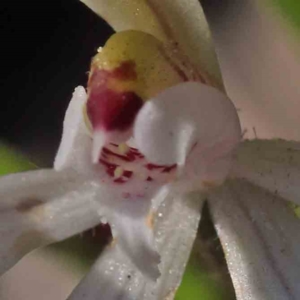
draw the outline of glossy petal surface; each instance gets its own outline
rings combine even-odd
[[[280,140],[254,140],[252,141],[245,141],[240,145],[231,174],[232,177],[244,178],[251,182],[268,190],[274,194],[282,197],[287,200],[300,204],[300,143],[296,142]]]
[[[35,248],[57,241],[64,239],[81,232],[94,226],[99,222],[100,217],[98,213],[98,208],[94,201],[94,190],[92,186],[69,173],[65,172],[58,173],[52,170],[39,170],[35,171],[15,174],[2,177],[0,181],[0,237],[1,241],[0,248],[0,273],[4,272],[11,267],[23,256]]]
[[[238,144],[240,139],[240,126],[236,111],[229,99],[223,94],[217,90],[209,86],[203,84],[192,82],[188,82],[176,86],[166,90],[144,105],[137,117],[134,128],[134,138],[137,145],[140,150],[150,162],[158,164],[176,164],[183,169],[182,179],[193,183],[194,180],[196,190],[200,188],[203,181],[211,182],[214,181],[222,181],[227,174],[230,162],[232,152]]]
[[[82,174],[85,180],[90,180],[94,191],[94,196],[102,212],[101,216],[105,218],[112,227],[114,237],[117,243],[127,255],[130,260],[147,276],[153,280],[157,278],[159,274],[157,267],[159,261],[159,257],[154,247],[152,230],[146,225],[147,217],[151,204],[151,199],[160,187],[160,185],[153,182],[149,182],[136,176],[130,179],[126,184],[116,183],[111,179],[105,171],[104,165],[98,164],[92,164],[91,158],[92,140],[86,128],[83,111],[84,105],[87,97],[83,87],[78,87],[75,91],[66,113],[62,140],[55,163],[56,170],[71,170],[76,174]]]
[[[88,134],[88,131],[85,124],[84,115],[84,107],[87,97],[85,90],[82,86],[78,86],[75,90],[65,115],[63,126],[63,132],[60,145],[54,163],[54,169],[58,171],[65,169],[73,169],[78,171],[87,172],[89,171],[91,156],[90,157],[91,138]]]
[[[142,275],[128,260],[127,256],[123,254],[121,250],[116,247],[112,248],[108,248],[103,256],[99,258],[92,270],[73,292],[69,300],[97,300],[100,294],[103,299],[109,300],[120,299],[124,300],[135,299],[149,299],[153,300],[172,299],[180,282],[195,238],[200,217],[200,210],[203,204],[203,200],[200,195],[190,195],[185,198],[167,198],[162,202],[154,213],[153,220],[155,243],[161,256],[161,263],[159,267],[161,274],[156,284]]]
[[[300,222],[282,199],[242,180],[233,180],[228,182],[216,192],[208,197],[214,222],[223,247],[230,272],[236,292],[237,298],[243,300],[267,300],[298,299],[300,292],[299,280],[300,258]]]

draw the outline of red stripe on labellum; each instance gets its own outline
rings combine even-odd
[[[158,169],[157,170],[161,169],[161,172],[164,173],[168,173],[174,170],[174,168],[175,170],[177,166],[176,164],[168,166],[164,165],[157,165],[149,163],[146,165],[145,166],[146,168],[151,171],[152,170]]]
[[[108,168],[116,168],[117,166],[117,165],[106,161],[102,159],[100,159],[99,162],[106,166]]]
[[[130,171],[125,170],[123,173],[123,176],[127,178],[131,178],[133,174],[133,173],[134,172]]]
[[[117,168],[119,165],[108,161],[106,160],[110,158],[110,156],[115,156],[120,157],[123,161],[128,161],[127,157],[121,156],[106,148],[102,149],[101,157],[98,162],[105,166],[106,172],[113,180],[113,182],[122,184],[127,182],[133,175],[133,172],[128,170],[123,170],[121,177],[115,178],[115,172]]]
[[[122,155],[115,153],[112,151],[106,148],[103,148],[103,153],[106,154],[114,156],[119,158],[125,161],[126,161],[130,162],[135,160],[135,157],[132,157],[131,155],[131,157],[127,155],[125,156],[126,155]]]
[[[99,162],[103,164],[106,168],[106,172],[110,177],[114,177],[114,173],[117,167],[117,165],[112,163],[110,163],[102,159],[100,159]]]
[[[128,157],[130,155],[134,156],[138,158],[144,158],[144,155],[143,155],[135,148],[130,147],[130,149],[128,153],[127,152]]]
[[[129,161],[135,161],[136,159],[136,155],[134,155],[134,153],[129,152],[126,154],[126,158],[127,157]]]
[[[175,163],[174,165],[168,166],[164,168],[162,172],[164,173],[168,173],[175,169],[177,166]]]
[[[128,181],[126,180],[121,177],[114,180],[115,183],[124,183]]]
[[[177,166],[176,164],[172,165],[158,165],[150,163],[145,164],[145,160],[140,158],[140,152],[135,148],[129,147],[129,154],[131,155],[131,159],[128,158],[127,155],[122,155],[114,152],[114,150],[119,151],[119,146],[116,144],[109,144],[114,149],[110,149],[105,146],[102,150],[101,157],[99,161],[105,168],[106,172],[111,178],[112,181],[117,184],[124,184],[131,180],[135,176],[134,171],[130,170],[126,170],[126,165],[122,166],[122,163],[128,163],[129,160],[134,167],[134,164],[142,166],[148,170],[148,174],[145,179],[148,183],[149,182],[157,180],[161,180],[160,174],[167,173],[171,176],[173,172]],[[116,178],[115,170],[119,167],[123,168],[119,177]],[[113,159],[113,157],[119,158],[118,163],[111,162],[108,160]]]
[[[150,164],[145,165],[146,168],[151,171],[151,170],[156,169],[164,169],[165,167],[166,166],[157,165],[149,163]]]

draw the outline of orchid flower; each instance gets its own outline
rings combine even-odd
[[[77,87],[65,115],[62,138],[54,164],[54,169],[33,171],[5,176],[0,179],[0,273],[5,272],[27,253],[35,248],[67,238],[99,224],[108,222],[112,229],[113,241],[98,259],[90,272],[75,289],[68,299],[74,300],[89,299],[173,299],[182,277],[196,234],[204,202],[208,201],[214,223],[222,244],[238,299],[297,299],[300,294],[298,279],[300,267],[300,223],[288,202],[299,204],[300,143],[281,140],[265,140],[243,141],[237,110],[224,92],[201,6],[196,0],[185,1],[173,0],[116,1],[86,0],[86,4],[106,19],[117,31],[98,52],[92,61],[87,88]]]

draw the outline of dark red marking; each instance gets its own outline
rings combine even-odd
[[[177,166],[175,163],[174,165],[168,166],[164,168],[162,172],[164,173],[168,173],[175,169]]]
[[[113,181],[116,183],[124,183],[128,181],[126,180],[121,177],[118,178]]]
[[[126,154],[129,156],[133,156],[139,158],[144,158],[144,157],[137,149],[133,148],[130,147],[130,149],[128,153]]]
[[[114,168],[112,167],[116,168],[117,166],[117,165],[106,161],[101,158],[100,158],[99,162],[103,164],[104,165],[109,168]]]
[[[162,165],[157,165],[149,163],[150,164],[145,165],[146,168],[151,171],[151,170],[158,169],[162,169],[162,172],[165,173],[171,172],[172,170],[176,168],[177,165],[175,164],[170,166]]]
[[[135,62],[131,60],[129,60],[122,63],[122,64],[111,72],[112,76],[120,80],[135,80],[137,79],[137,75],[135,69]]]
[[[126,157],[127,157],[129,161],[135,161],[136,159],[136,155],[133,153],[129,151],[126,155]]]
[[[130,162],[135,160],[135,157],[129,157],[127,154],[126,156],[115,153],[112,151],[106,148],[103,149],[103,154],[105,154],[117,157],[125,161],[126,161]]]
[[[122,174],[119,178],[114,178],[115,176],[115,170],[117,169],[118,165],[107,161],[108,158],[109,160],[109,156],[115,155],[119,157],[117,154],[106,148],[105,147],[102,151],[101,157],[98,162],[104,165],[106,169],[106,173],[111,177],[115,179],[112,180],[116,183],[125,183],[133,176],[133,172],[128,170],[124,170]],[[123,158],[122,159],[126,160],[126,156],[125,159],[121,156],[119,156]]]
[[[114,177],[114,173],[116,168],[117,168],[117,165],[110,163],[102,159],[100,159],[99,162],[103,164],[106,168],[106,172],[109,176]]]
[[[149,163],[150,164],[145,165],[146,168],[151,171],[151,170],[156,169],[164,169],[165,167],[166,166],[157,165]]]
[[[133,174],[133,172],[131,171],[125,170],[122,175],[123,176],[127,178],[131,178]]]
[[[135,148],[130,147],[130,151],[131,151],[135,153],[141,153]]]
[[[124,159],[131,162],[137,159],[144,158],[144,156],[135,148],[129,147],[129,149],[126,154],[120,154],[116,153],[111,150],[107,148],[106,147],[103,153],[102,151],[102,156],[105,157],[106,157],[106,154],[110,154],[118,157],[122,159]],[[110,145],[118,149],[119,145],[112,143],[111,142]]]

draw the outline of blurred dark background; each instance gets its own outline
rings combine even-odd
[[[16,146],[38,164],[51,165],[60,139],[64,114],[73,91],[76,86],[86,84],[90,61],[99,46],[103,44],[113,31],[107,24],[77,0],[53,0],[51,1],[6,1],[1,4],[1,85],[0,138]]]

